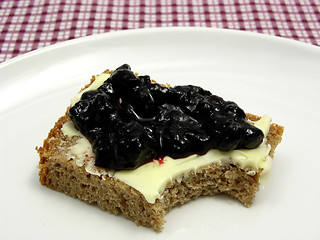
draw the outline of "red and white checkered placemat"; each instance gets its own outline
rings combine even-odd
[[[223,1],[213,0],[178,0],[174,1],[140,0],[117,0],[113,1],[77,0],[5,0],[0,2],[0,63],[23,53],[59,42],[88,35],[120,30],[155,27],[182,26],[196,26],[235,29],[256,32],[284,37],[320,46],[320,1],[304,0],[297,1],[291,0],[284,1],[240,0],[227,0]]]

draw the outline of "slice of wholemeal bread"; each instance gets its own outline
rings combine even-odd
[[[153,204],[148,202],[142,193],[120,180],[111,175],[98,175],[89,173],[84,166],[77,165],[75,157],[69,154],[70,148],[77,144],[80,136],[65,136],[62,130],[63,125],[70,120],[67,113],[55,123],[42,147],[37,148],[40,158],[39,169],[40,183],[52,189],[63,192],[69,195],[83,200],[89,203],[96,203],[101,209],[106,210],[113,214],[122,214],[130,219],[139,225],[151,227],[156,231],[161,231],[163,227],[165,214],[174,206],[179,205],[203,195],[213,195],[219,193],[226,193],[242,202],[246,206],[250,206],[257,190],[259,189],[261,169],[256,170],[253,174],[248,174],[252,169],[229,162],[222,164],[213,163],[189,172],[167,184],[159,199],[158,197]],[[268,156],[273,157],[275,149],[282,139],[283,127],[276,124],[271,124],[266,139],[271,148]],[[251,114],[247,114],[247,118],[252,121],[256,121],[261,118]],[[85,87],[86,88],[96,79],[93,77],[90,84]]]

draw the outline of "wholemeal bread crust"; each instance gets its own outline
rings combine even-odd
[[[75,161],[67,154],[71,146],[75,145],[79,137],[68,137],[63,134],[61,129],[64,123],[70,120],[66,112],[55,124],[44,141],[43,146],[36,148],[40,156],[39,169],[39,179],[40,183],[52,189],[62,192],[90,203],[97,204],[101,209],[106,210],[113,214],[117,215],[121,214],[133,221],[137,224],[153,228],[156,231],[161,231],[165,222],[164,217],[167,212],[173,207],[197,198],[204,195],[213,195],[219,193],[226,193],[242,202],[245,206],[250,207],[256,192],[259,188],[259,180],[262,169],[252,176],[246,173],[251,169],[243,169],[234,164],[212,164],[191,172],[178,181],[174,181],[166,186],[161,199],[157,199],[154,204],[150,204],[140,192],[119,180],[113,177],[105,176],[99,176],[91,174],[86,171],[84,166],[80,167],[76,165]],[[267,143],[271,145],[270,157],[273,157],[275,149],[281,141],[284,128],[276,124],[272,124],[267,137]],[[254,121],[261,118],[252,114],[247,114],[247,118]],[[105,73],[111,73],[108,69]],[[90,81],[94,81],[94,76]]]

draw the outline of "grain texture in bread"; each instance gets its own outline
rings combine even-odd
[[[176,180],[166,186],[161,199],[156,199],[154,204],[149,203],[141,193],[135,189],[121,181],[111,176],[98,176],[87,172],[84,166],[80,167],[76,164],[75,160],[68,153],[69,149],[78,142],[78,136],[69,137],[64,135],[61,129],[64,124],[70,120],[66,112],[55,124],[44,141],[43,146],[36,148],[40,156],[39,170],[39,177],[40,183],[52,189],[62,192],[90,203],[97,204],[101,209],[106,210],[113,214],[122,214],[137,224],[153,228],[156,231],[161,231],[165,222],[164,217],[167,212],[173,207],[197,198],[204,195],[212,195],[220,193],[225,193],[241,201],[244,205],[248,207],[252,204],[255,194],[259,188],[261,169],[252,175],[247,174],[248,169],[244,169],[234,164],[213,164],[200,168],[195,172],[190,172],[178,181]],[[267,135],[267,143],[271,145],[270,157],[273,157],[275,149],[282,139],[283,127],[276,124],[272,124]],[[253,121],[257,121],[260,117],[251,114],[247,114],[247,118]],[[93,76],[91,83],[95,80]],[[111,73],[108,70],[104,73]]]

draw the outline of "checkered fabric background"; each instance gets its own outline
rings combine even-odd
[[[197,26],[234,29],[257,32],[289,38],[320,46],[320,1],[304,0],[297,1],[291,0],[284,1],[240,0],[227,0],[223,1],[213,0],[177,0],[173,1],[139,0],[102,0],[96,1],[89,0],[0,0],[0,63],[23,53],[59,42],[88,35],[120,30],[155,27],[182,26]]]

